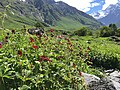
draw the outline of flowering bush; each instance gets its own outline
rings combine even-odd
[[[32,35],[25,35],[21,32],[17,32],[16,30],[12,30],[12,32],[9,32],[9,38],[6,38],[6,36],[8,32],[4,34],[2,38],[5,38],[9,41],[5,43],[0,43],[0,90],[11,90],[15,89],[34,90],[65,90],[69,89],[82,90],[87,88],[85,83],[84,81],[84,77],[82,76],[82,72],[90,72],[89,67],[87,64],[89,61],[88,62],[85,55],[84,57],[84,52],[79,47],[74,44],[72,40],[67,36],[57,35],[52,32],[55,30],[50,30],[50,32],[48,32],[48,35],[43,34],[40,38],[35,35],[31,36]],[[54,36],[51,36],[51,34],[54,34]],[[3,42],[5,41],[0,41]]]
[[[112,49],[102,40],[98,40],[91,38],[92,39],[86,42],[86,36],[85,38],[76,36],[69,37],[69,35],[62,35],[62,33],[61,32],[51,29],[44,34],[43,34],[39,37],[36,35],[23,34],[23,32],[15,30],[11,32],[9,31],[4,32],[0,38],[0,90],[12,90],[14,89],[33,90],[83,90],[88,89],[84,81],[84,77],[82,76],[82,72],[89,73],[91,73],[99,76],[100,75],[99,71],[96,70],[92,67],[102,67],[106,69],[120,69],[119,57],[119,49],[118,47],[114,45],[117,49],[118,51],[116,51]],[[111,51],[117,52],[116,55],[112,54],[109,54],[110,50],[111,49]],[[105,49],[106,53],[103,53],[102,48]],[[109,48],[109,52],[107,51],[107,47]],[[94,41],[95,43],[92,42]]]

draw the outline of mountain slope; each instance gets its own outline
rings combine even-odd
[[[27,4],[18,0],[0,0],[0,5],[1,9],[0,7],[1,16],[3,16],[4,12],[5,13],[7,14],[5,18],[5,24],[4,24],[7,29],[7,27],[11,28],[15,27],[17,28],[18,26],[18,28],[24,25],[31,25],[29,26],[35,25],[33,24],[37,22],[35,21],[42,21],[42,17],[38,10],[36,9],[35,8],[33,5]],[[6,8],[6,6],[9,5],[10,8]],[[5,10],[5,8],[6,9],[6,13]],[[2,21],[2,18],[1,19]]]
[[[9,12],[7,18],[5,19],[7,24],[4,24],[11,27],[14,26],[14,22],[15,24],[15,26],[26,24],[28,25],[32,25],[37,21],[43,21],[53,26],[55,26],[59,28],[72,29],[78,28],[82,26],[85,26],[93,28],[99,28],[102,24],[96,20],[92,17],[85,13],[76,9],[77,8],[72,7],[65,3],[61,1],[60,2],[56,2],[53,0],[27,0],[23,2],[24,1],[16,0],[1,0],[0,2],[0,6],[3,8],[1,9],[0,10],[2,13],[6,5],[8,5],[8,2],[11,3]],[[8,24],[9,22],[11,24]],[[8,23],[7,22],[8,20]]]
[[[120,17],[119,19],[120,15],[120,2],[114,5],[110,5],[104,12],[108,14],[104,17],[98,20],[105,24],[107,25],[111,23],[119,23],[120,21]]]
[[[72,21],[70,22],[75,22],[77,23],[77,27],[75,28],[79,28],[82,24],[82,26],[95,27],[97,28],[102,24],[96,20],[92,17],[85,13],[76,9],[77,8],[72,7],[65,3],[61,1],[57,2],[56,2],[53,0],[26,0],[26,2],[30,4],[34,4],[34,5],[42,14],[43,17],[44,15],[44,21],[52,25],[53,25],[65,28],[67,24],[68,28],[72,24],[68,25],[70,24],[66,22],[69,22],[66,20]],[[64,25],[62,24],[63,22],[64,24]],[[65,22],[67,23],[64,23]]]

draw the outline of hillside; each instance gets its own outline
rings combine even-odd
[[[35,7],[29,4],[27,4],[18,0],[14,0],[10,1],[11,0],[7,1],[9,0],[0,0],[0,10],[1,16],[4,16],[5,13],[5,17],[4,21],[5,19],[4,23],[5,22],[4,24],[6,28],[12,28],[14,27],[19,28],[24,25],[28,25],[33,26],[35,22],[36,23],[38,21],[42,21],[42,17],[38,10],[36,9],[35,8]],[[3,19],[3,18],[4,17],[0,18]]]
[[[33,5],[41,12],[44,17],[44,21],[50,24],[51,25],[57,26],[65,28],[66,26],[66,25],[72,28],[72,25],[75,29],[74,25],[71,24],[71,22],[76,22],[77,24],[76,26],[77,28],[81,26],[95,27],[99,27],[101,24],[96,20],[92,17],[83,12],[76,9],[77,8],[72,7],[65,3],[61,1],[60,2],[56,2],[53,0],[48,0],[50,1],[46,0],[27,0],[25,1],[31,4],[35,4]]]
[[[5,23],[6,27],[12,27],[14,23],[16,27],[24,24],[31,25],[35,25],[33,24],[37,21],[43,21],[53,26],[55,26],[59,28],[72,29],[78,28],[82,26],[85,26],[95,28],[99,28],[102,24],[96,20],[92,17],[85,13],[76,9],[76,8],[70,6],[65,3],[60,1],[61,2],[56,2],[53,0],[26,0],[25,2],[17,0],[11,0],[13,1],[7,0],[1,0],[0,3],[0,7],[3,7],[0,10],[2,13],[5,8],[5,6],[9,4],[10,2],[10,7],[8,12],[7,10],[7,17],[5,19]],[[74,23],[76,24],[73,24]]]

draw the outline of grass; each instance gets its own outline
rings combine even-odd
[[[119,49],[120,46],[120,45],[119,45],[113,41],[110,41],[109,37],[103,38],[105,37],[99,37],[97,38],[93,36],[87,36],[81,37],[75,36],[71,38],[75,38],[80,41],[75,41],[76,43],[80,43],[81,46],[86,47],[91,47],[91,49],[101,53],[104,54],[111,54],[117,56],[120,60],[120,47]],[[89,42],[91,43],[88,43]]]
[[[80,24],[80,22],[78,21],[76,21],[70,18],[65,17],[61,17],[61,20],[57,21],[56,26],[58,28],[62,29],[66,29],[70,30],[68,29],[73,30],[79,28],[85,25]]]

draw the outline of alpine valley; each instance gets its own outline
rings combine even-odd
[[[57,2],[53,0],[0,0],[0,90],[120,90],[120,28],[116,27],[119,25],[120,19],[119,20],[120,15],[119,8],[120,4],[116,5],[112,5],[107,8],[105,12],[105,16],[98,21],[91,16],[61,1]],[[105,23],[104,26],[101,22]],[[111,24],[108,26],[106,25]]]
[[[92,28],[98,28],[103,24],[99,22],[91,16],[81,11],[80,11],[73,7],[61,1],[57,2],[56,2],[53,0],[28,0],[24,1],[18,0],[0,0],[0,9],[1,15],[5,13],[5,9],[7,13],[4,18],[5,23],[5,27],[12,27],[13,25],[17,27],[21,27],[21,25],[28,25],[33,26],[35,22],[44,22],[52,26],[59,28],[69,29],[73,29],[80,28],[82,26],[86,26]],[[9,6],[10,7],[6,9],[7,6]]]

